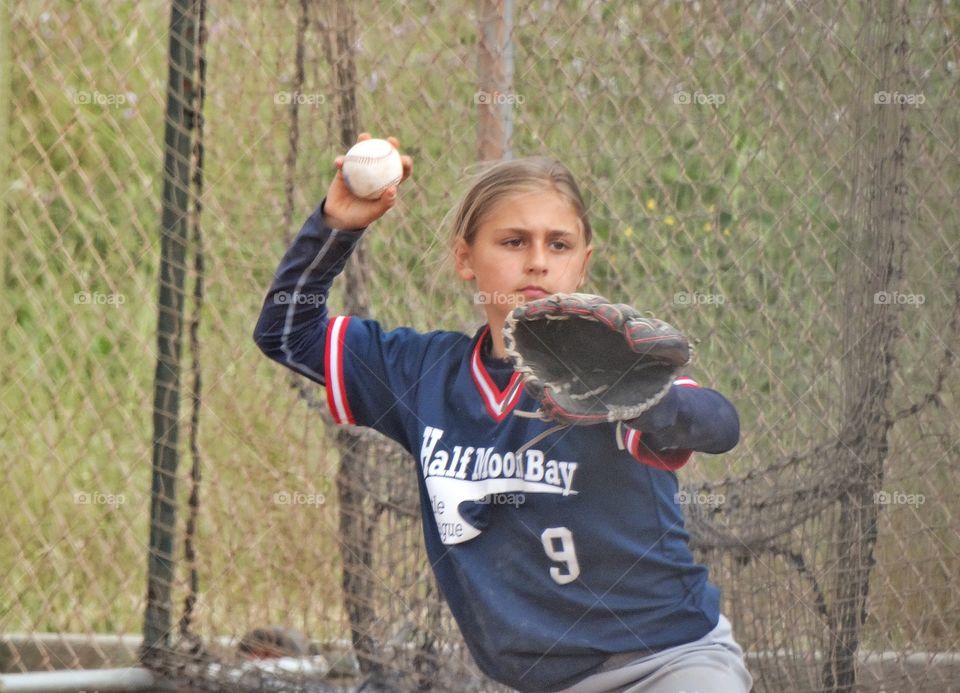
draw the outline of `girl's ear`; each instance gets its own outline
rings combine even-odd
[[[585,258],[582,266],[578,284],[577,287],[578,289],[582,287],[586,280],[588,264],[590,258],[592,254],[593,250],[592,246],[588,246]]]
[[[470,247],[463,238],[457,238],[454,248],[455,264],[458,275],[465,280],[471,280],[475,279],[475,274],[472,269]]]

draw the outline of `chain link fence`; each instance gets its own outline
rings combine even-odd
[[[387,326],[473,331],[484,318],[452,272],[446,216],[464,187],[464,171],[480,157],[549,153],[567,164],[584,188],[596,236],[588,290],[632,304],[679,326],[697,343],[693,374],[734,401],[743,421],[742,443],[726,456],[699,456],[679,474],[694,544],[719,586],[759,690],[944,690],[960,677],[960,540],[955,357],[960,319],[960,256],[956,201],[960,180],[960,10],[954,2],[543,2],[507,4],[496,14],[486,3],[208,3],[196,40],[206,71],[180,75],[205,97],[189,135],[203,144],[202,186],[179,191],[203,203],[178,265],[185,279],[184,333],[175,487],[169,591],[169,657],[155,667],[211,689],[223,687],[244,633],[278,624],[307,636],[300,650],[326,662],[304,680],[353,682],[388,669],[408,688],[493,690],[477,673],[440,599],[422,545],[415,475],[409,459],[382,441],[333,430],[323,391],[264,359],[250,337],[265,293],[286,245],[325,192],[335,157],[359,130],[396,135],[416,164],[398,205],[366,237],[353,276],[335,283],[331,312],[366,311]],[[147,608],[152,461],[166,115],[170,3],[30,1],[4,5],[4,279],[2,502],[8,510],[0,538],[0,672],[109,666],[133,661]]]

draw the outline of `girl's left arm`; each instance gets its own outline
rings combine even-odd
[[[626,422],[626,425],[642,432],[642,444],[652,451],[687,450],[716,454],[725,452],[735,447],[739,440],[740,426],[736,409],[723,395],[709,388],[675,384],[661,401],[649,411],[637,418]]]

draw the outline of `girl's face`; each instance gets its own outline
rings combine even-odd
[[[592,247],[588,246],[575,210],[565,198],[553,191],[519,193],[500,202],[484,217],[471,245],[458,238],[455,251],[457,273],[465,280],[476,280],[475,301],[483,305],[491,326],[501,326],[509,312],[519,304],[559,292],[575,292],[584,282]]]

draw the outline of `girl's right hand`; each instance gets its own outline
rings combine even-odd
[[[396,202],[399,186],[392,186],[385,191],[379,199],[369,200],[359,198],[352,194],[344,181],[342,170],[344,156],[339,156],[334,160],[337,172],[327,192],[324,208],[324,218],[327,226],[340,230],[357,230],[365,228],[385,214]],[[401,156],[403,171],[401,183],[411,175],[413,162],[410,156]],[[387,139],[399,152],[399,143],[395,137],[388,137]],[[361,133],[358,137],[358,142],[372,138],[369,133]]]

